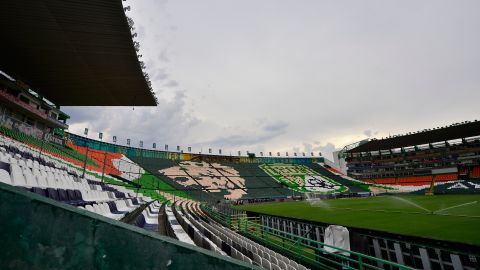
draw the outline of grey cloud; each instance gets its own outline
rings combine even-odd
[[[379,137],[474,119],[480,114],[478,85],[480,85],[480,39],[478,34],[480,1],[403,1],[399,3],[385,3],[381,1],[348,1],[347,7],[337,1],[256,1],[253,9],[250,1],[186,1],[144,0],[127,3],[132,6],[131,15],[139,32],[142,54],[153,84],[161,87],[173,78],[190,91],[177,93],[172,101],[160,100],[159,108],[85,108],[67,108],[72,114],[72,122],[89,122],[92,126],[118,134],[159,142],[202,144],[206,148],[210,143],[225,147],[244,147],[274,151],[295,145],[304,149],[324,154],[369,136]],[[437,93],[454,93],[469,99],[454,98]],[[170,94],[177,87],[163,90]],[[247,119],[263,119],[252,123]]]
[[[288,123],[287,123],[283,121],[276,121],[276,122],[268,124],[263,127],[264,130],[270,132],[274,132],[285,131],[288,127]]]
[[[107,132],[118,137],[120,142],[129,138],[138,141],[163,143],[168,142],[173,143],[182,141],[182,135],[187,134],[189,129],[201,124],[201,120],[189,113],[186,113],[185,103],[186,95],[184,91],[177,91],[172,101],[168,102],[160,98],[158,107],[153,108],[149,107],[116,107],[112,108],[98,107],[91,107],[88,109],[76,107],[63,107],[63,109],[72,116],[72,120],[70,124],[82,123],[88,120],[88,126],[92,132]]]
[[[265,123],[263,127],[260,127],[260,133],[256,132],[259,129],[253,128],[246,132],[241,131],[242,135],[234,134],[229,136],[225,136],[219,137],[210,141],[203,142],[204,145],[221,146],[242,147],[253,146],[257,148],[262,146],[258,145],[270,141],[275,138],[287,132],[288,123],[279,121],[272,123]]]
[[[303,152],[305,152],[307,156],[310,156],[311,152],[313,152],[315,156],[318,155],[318,152],[321,152],[324,157],[330,160],[333,160],[333,155],[331,154],[335,151],[339,150],[334,144],[329,142],[324,145],[320,145],[320,141],[319,143],[318,141],[314,144],[318,146],[312,146],[312,144],[303,142],[303,147],[295,147],[292,149],[298,153]]]
[[[177,87],[179,85],[177,81],[173,80],[171,80],[162,86],[167,87]]]
[[[162,50],[158,57],[158,59],[162,62],[166,63],[170,61],[169,60],[166,50]]]
[[[153,80],[158,81],[162,81],[167,79],[168,78],[168,74],[167,74],[165,69],[156,69],[155,71],[154,69],[154,74],[152,76]]]

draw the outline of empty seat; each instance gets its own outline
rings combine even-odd
[[[262,262],[261,266],[266,269],[271,269],[271,265],[270,261],[266,260],[268,259],[262,258]]]
[[[0,169],[0,182],[6,183],[7,184],[12,185],[12,183],[10,175],[11,174],[7,173],[9,172],[3,169]]]

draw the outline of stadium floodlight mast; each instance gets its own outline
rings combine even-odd
[[[156,143],[153,143],[152,148],[155,149],[156,147]]]
[[[103,133],[101,132],[100,131],[99,135],[98,135],[100,140],[103,141]]]
[[[165,151],[168,151],[168,146],[169,145],[165,144]]]
[[[187,151],[191,153],[192,152],[191,147],[186,148],[189,150]]]
[[[176,148],[178,153],[180,150],[180,146],[176,145],[178,146]]]
[[[117,136],[113,136],[112,140],[115,145],[117,141]]]
[[[272,152],[269,152],[269,156],[272,156]]]
[[[277,156],[280,157],[280,152],[277,152]]]
[[[143,146],[143,141],[140,141],[139,144],[140,148],[144,147]]]
[[[212,149],[210,147],[208,150],[209,155],[210,154],[212,153]]]
[[[263,156],[263,152],[260,152],[260,156],[264,157]]]
[[[241,151],[238,151],[238,156],[241,156]]]
[[[131,140],[129,139],[127,139],[127,145],[130,146],[130,144]]]
[[[219,155],[223,154],[222,153],[222,150],[220,148],[219,150]]]

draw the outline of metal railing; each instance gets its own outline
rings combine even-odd
[[[373,269],[377,270],[388,269],[414,269],[414,268],[349,250],[344,249],[290,233],[267,226],[261,224],[259,218],[249,217],[243,214],[237,215],[228,215],[218,212],[206,205],[202,205],[202,209],[213,219],[231,229],[251,239],[261,243],[299,262],[323,269]],[[324,248],[334,251],[332,252],[328,251]]]

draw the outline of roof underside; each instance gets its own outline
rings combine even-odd
[[[0,8],[0,29],[2,36],[0,44],[0,69],[16,79],[19,79],[26,83],[34,90],[58,105],[83,106],[155,106],[156,101],[148,86],[139,63],[134,46],[126,16],[123,12],[122,0],[97,0],[93,1],[77,0],[17,0],[13,1],[3,1]]]
[[[480,122],[477,121],[459,125],[423,132],[414,134],[379,140],[372,140],[346,152],[368,152],[372,151],[394,149],[404,147],[420,145],[431,143],[478,136],[480,135]]]

